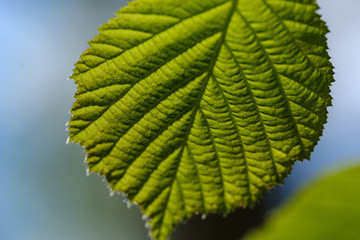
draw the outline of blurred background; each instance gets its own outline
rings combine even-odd
[[[0,0],[0,152],[0,240],[46,240],[50,239],[79,240],[88,239],[128,240],[149,239],[138,207],[128,208],[119,194],[111,197],[102,177],[95,175],[86,176],[83,149],[78,145],[70,144],[66,145],[67,134],[65,125],[70,117],[69,111],[74,100],[72,97],[76,89],[73,80],[67,80],[79,55],[88,47],[87,42],[97,34],[97,28],[114,16],[114,12],[127,2],[119,0],[64,0],[60,1],[24,0]],[[360,156],[360,72],[360,0],[319,0],[320,10],[331,31],[328,35],[330,52],[335,69],[335,82],[332,88],[333,107],[329,108],[329,118],[319,144],[312,155],[311,161],[298,162],[284,184],[270,191],[261,202],[252,210],[237,210],[226,219],[221,216],[210,216],[203,220],[199,216],[178,227],[171,239],[225,239],[237,239],[248,229],[260,224],[271,209],[279,205],[299,188],[327,169],[334,169],[354,163],[355,159]]]

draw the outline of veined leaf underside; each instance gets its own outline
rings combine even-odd
[[[326,38],[327,28],[316,13],[317,5],[313,0],[192,0],[136,0],[118,12],[116,17],[99,29],[100,34],[88,44],[92,47],[84,52],[72,76],[78,86],[69,129],[70,140],[85,146],[89,170],[105,175],[112,189],[126,194],[130,201],[138,203],[144,214],[148,215],[153,238],[166,239],[175,225],[197,213],[229,212],[240,206],[252,206],[265,191],[283,180],[296,160],[308,159],[321,134],[331,100],[329,87],[332,81],[332,68],[327,51]]]

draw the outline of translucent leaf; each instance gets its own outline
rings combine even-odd
[[[238,207],[252,206],[265,191],[283,180],[296,160],[308,159],[321,134],[331,100],[329,88],[332,80],[332,66],[328,59],[325,34],[328,30],[316,13],[317,5],[312,0],[206,0],[137,0],[119,11],[116,16],[99,29],[100,33],[90,44],[91,48],[84,52],[72,76],[78,86],[69,129],[70,140],[86,147],[88,170],[105,175],[112,190],[125,193],[131,202],[139,204],[144,214],[149,217],[152,235],[156,239],[166,239],[175,225],[197,213],[227,213]]]
[[[310,240],[329,239],[357,239],[360,235],[360,230],[359,226],[360,220],[360,193],[359,189],[360,181],[360,165],[325,177],[308,186],[295,196],[282,207],[272,214],[263,227],[248,236],[246,239],[253,240],[257,239],[260,240],[286,240],[290,239],[295,240],[301,240],[306,239]]]

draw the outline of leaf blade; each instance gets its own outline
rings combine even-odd
[[[195,213],[228,212],[239,206],[250,206],[255,203],[264,191],[282,181],[289,172],[294,161],[309,157],[321,134],[326,120],[326,108],[330,103],[329,86],[332,79],[332,67],[328,60],[324,38],[327,29],[316,13],[317,5],[312,1],[249,0],[233,1],[226,0],[198,1],[138,0],[118,12],[118,16],[100,29],[100,34],[90,44],[91,48],[84,53],[77,64],[72,77],[78,86],[69,129],[70,140],[85,146],[89,170],[105,175],[112,189],[126,193],[130,200],[139,204],[145,214],[149,216],[154,238],[165,239],[177,223]],[[309,35],[318,37],[318,41],[313,43],[308,39]],[[136,19],[139,23],[129,21]]]

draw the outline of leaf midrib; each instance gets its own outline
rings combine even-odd
[[[195,104],[194,108],[188,128],[183,142],[181,148],[179,155],[182,155],[187,144],[188,138],[196,117],[196,113],[197,113],[200,107],[200,103],[203,97],[203,95],[207,87],[208,83],[210,79],[213,74],[213,70],[214,68],[222,47],[225,42],[228,29],[230,23],[233,15],[237,8],[238,0],[232,0],[232,5],[228,16],[225,22],[223,30],[215,49],[213,58],[209,65],[209,68],[207,73],[206,80],[204,80],[204,85]],[[163,222],[165,217],[165,215],[168,209],[168,205],[173,185],[176,179],[181,160],[181,156],[177,163],[176,170],[175,170],[173,179],[169,185],[170,187],[165,206],[164,207],[165,211],[161,218],[161,222],[160,235],[163,226]],[[223,174],[219,165],[221,176],[221,180],[223,187],[223,194],[225,209],[226,207],[226,203]],[[176,151],[178,149],[178,148],[174,150]],[[248,181],[249,184],[249,178]]]

